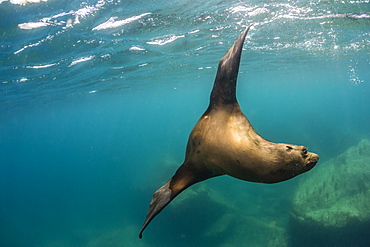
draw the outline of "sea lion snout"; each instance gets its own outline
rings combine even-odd
[[[307,170],[305,171],[309,171],[310,170],[315,166],[319,159],[319,155],[318,155],[314,153],[309,153],[309,155],[307,159],[308,163],[307,162],[306,168]]]

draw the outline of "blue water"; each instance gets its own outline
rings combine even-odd
[[[112,0],[66,1],[51,0],[21,5],[1,0],[0,8],[0,246],[12,247],[29,246],[264,246],[269,233],[264,233],[254,220],[278,226],[289,236],[288,225],[292,195],[302,175],[289,181],[273,185],[254,184],[227,177],[215,178],[194,186],[195,190],[205,187],[223,198],[224,204],[184,192],[149,225],[142,240],[138,240],[138,233],[144,220],[153,192],[169,179],[183,160],[188,134],[206,108],[219,60],[246,26],[253,23],[245,44],[240,70],[237,95],[242,109],[260,135],[271,141],[302,144],[320,155],[320,164],[338,155],[365,138],[370,138],[370,6],[367,0],[349,1],[178,1],[116,1]],[[229,229],[215,236],[207,234],[209,225],[214,225],[220,214],[231,210],[223,204],[233,207],[232,214],[238,220],[230,222]]]

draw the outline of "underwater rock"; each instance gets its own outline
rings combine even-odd
[[[249,208],[251,204],[246,202],[238,202],[229,195],[224,194],[206,182],[190,188],[174,200],[163,213],[163,217],[156,219],[158,227],[153,227],[148,230],[148,241],[157,243],[160,246],[216,246],[220,247],[239,246],[254,246],[277,247],[287,247],[287,238],[286,231],[277,217],[263,216],[259,212],[254,212]],[[253,198],[250,194],[245,200]]]
[[[367,231],[370,225],[370,141],[365,139],[356,146],[350,148],[336,158],[328,161],[318,166],[303,179],[301,180],[293,198],[293,207],[291,221],[292,238],[302,243],[302,235],[309,241],[309,246],[322,245],[324,238],[329,247],[334,245],[343,246],[367,246],[370,242],[370,236]]]
[[[285,228],[278,225],[276,221],[272,220],[268,220],[260,217],[256,217],[240,216],[233,219],[233,227],[228,230],[228,238],[219,246],[222,247],[247,246],[281,247],[287,247],[287,237]]]
[[[168,208],[162,212],[163,217],[156,219],[158,227],[153,227],[148,230],[148,240],[158,243],[158,246],[211,246],[216,238],[222,240],[225,237],[224,232],[228,227],[218,232],[217,236],[214,238],[209,237],[205,237],[212,226],[232,211],[232,207],[224,197],[217,191],[211,188],[206,183],[202,184],[199,184],[186,191],[174,200]]]
[[[100,234],[96,234],[95,238],[92,238],[90,242],[87,243],[86,247],[124,247],[128,246],[143,247],[150,247],[147,244],[132,236],[136,236],[137,228],[133,226],[127,226],[123,228],[112,229]]]
[[[269,197],[270,193],[279,191],[280,186],[274,188],[270,187],[262,187],[256,184],[249,184],[244,186],[239,190],[235,190],[231,193],[225,195],[223,199],[228,206],[228,210],[212,224],[208,228],[205,232],[206,238],[217,239],[218,244],[213,246],[225,247],[238,246],[253,246],[276,247],[286,247],[288,243],[288,236],[286,232],[286,220],[289,211],[287,210],[285,214],[282,210],[285,205],[282,193],[279,193],[279,200],[273,197]],[[288,205],[291,205],[291,201],[289,201]],[[230,191],[228,188],[224,191]]]

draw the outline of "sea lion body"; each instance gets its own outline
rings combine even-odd
[[[281,143],[273,143],[264,139],[255,132],[248,120],[241,111],[238,104],[232,104],[225,109],[211,110],[203,115],[194,128],[189,137],[187,155],[189,162],[202,166],[220,175],[226,174],[239,179],[253,182],[268,183],[274,183],[284,181],[302,173],[302,167],[297,164],[305,164],[308,171],[313,167],[313,162],[305,162],[305,160],[315,160],[315,155],[311,154],[305,154],[305,147]]]
[[[252,182],[269,183],[276,183],[290,179],[313,168],[319,159],[318,155],[307,151],[306,147],[288,144],[269,142],[257,134],[248,120],[242,112],[236,98],[236,84],[243,44],[247,33],[250,27],[248,27],[240,36],[224,57],[220,60],[216,77],[211,94],[209,106],[195,126],[189,136],[184,163],[180,166],[172,178],[154,193],[145,222],[140,232],[140,239],[144,230],[154,217],[179,194],[188,187],[198,182],[214,177],[226,174],[239,179]]]

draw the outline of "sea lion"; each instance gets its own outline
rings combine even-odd
[[[219,63],[216,77],[211,94],[209,107],[201,117],[190,134],[188,141],[184,163],[180,166],[172,178],[154,193],[145,222],[139,234],[140,239],[144,230],[154,217],[179,194],[193,184],[214,177],[226,174],[239,179],[253,182],[266,183],[276,183],[290,179],[313,168],[319,159],[318,155],[307,151],[307,147],[281,143],[274,143],[266,140],[257,134],[248,120],[242,112],[236,98],[236,84],[243,44],[250,25],[240,36]]]

